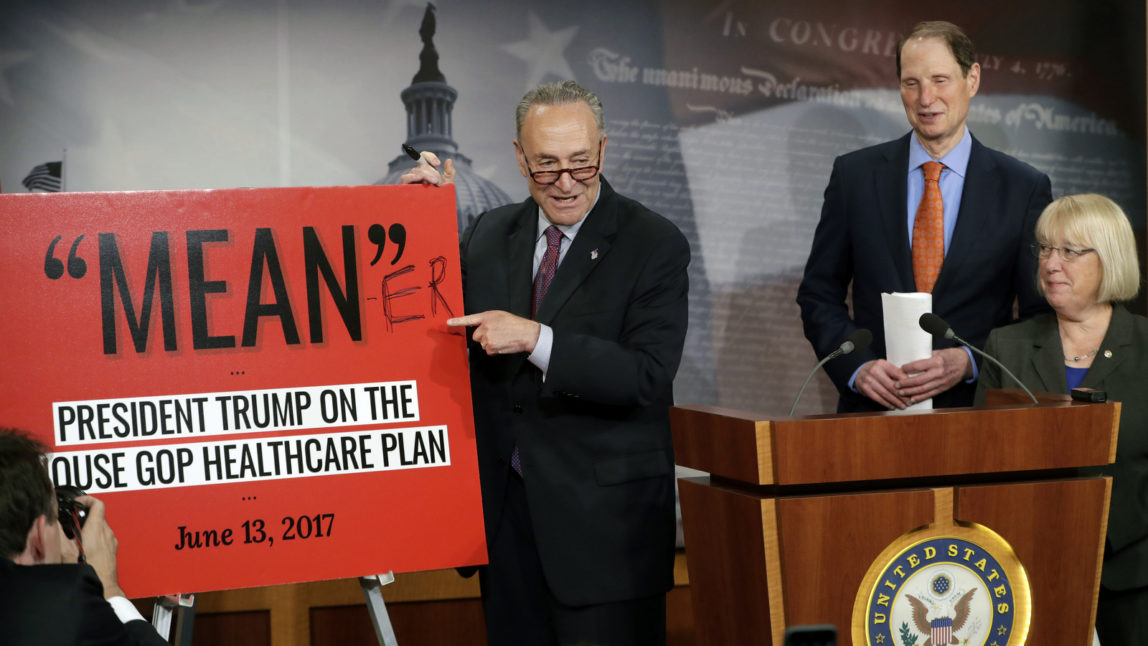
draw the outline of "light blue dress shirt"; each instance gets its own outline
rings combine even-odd
[[[923,196],[924,184],[923,164],[929,161],[938,161],[944,165],[939,181],[942,195],[944,232],[944,252],[948,253],[961,202],[966,173],[971,151],[971,136],[966,126],[962,138],[952,150],[940,159],[933,160],[919,142],[915,134],[910,139],[909,161],[907,172],[907,227],[910,246],[912,246],[914,222],[917,210]]]

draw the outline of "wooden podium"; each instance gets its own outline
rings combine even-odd
[[[874,591],[882,558],[891,558],[890,546],[928,528],[988,528],[1007,544],[1021,567],[1012,608],[1016,625],[997,629],[983,644],[1091,644],[1111,482],[1105,475],[1080,475],[1078,468],[1107,465],[1115,459],[1120,403],[1083,404],[1060,395],[1042,394],[1038,405],[1016,390],[991,391],[987,407],[934,410],[920,414],[886,413],[808,416],[767,420],[748,413],[703,406],[674,407],[671,412],[676,459],[680,465],[708,472],[711,476],[678,480],[692,599],[699,646],[766,644],[782,646],[786,626],[833,623],[838,631],[838,643],[903,645],[911,639],[870,638],[865,621],[889,606],[884,590]],[[978,558],[947,568],[958,573],[986,568]],[[994,583],[980,597],[993,597]],[[951,585],[943,576],[934,587]]]

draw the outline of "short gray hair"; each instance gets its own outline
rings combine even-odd
[[[560,105],[581,102],[586,103],[591,110],[599,131],[599,139],[605,132],[603,110],[600,99],[592,92],[579,85],[574,81],[568,80],[540,85],[527,92],[522,98],[516,109],[515,117],[516,123],[516,136],[521,138],[521,133],[526,116],[534,105]]]
[[[1101,262],[1102,272],[1097,298],[1098,302],[1129,301],[1137,295],[1140,287],[1140,277],[1135,238],[1128,218],[1121,208],[1109,198],[1096,194],[1078,194],[1061,197],[1047,206],[1036,223],[1035,236],[1038,243],[1050,244],[1054,238],[1061,238],[1065,243],[1095,249]]]

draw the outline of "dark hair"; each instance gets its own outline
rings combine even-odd
[[[903,38],[898,42],[896,52],[896,69],[898,81],[901,74],[901,53],[904,46],[909,40],[916,39],[939,38],[945,41],[961,69],[963,76],[967,77],[969,69],[976,61],[976,50],[970,38],[955,24],[945,21],[927,21],[919,23]]]
[[[57,522],[53,509],[54,490],[44,462],[45,446],[18,430],[0,427],[0,555],[11,557],[19,554],[25,550],[28,533],[38,516],[46,515],[49,523]]]

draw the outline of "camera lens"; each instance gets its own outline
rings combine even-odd
[[[75,502],[76,498],[85,495],[81,489],[68,485],[56,486],[56,493],[58,505],[58,515],[62,530],[69,539],[75,540],[79,534],[87,514],[87,507]]]

